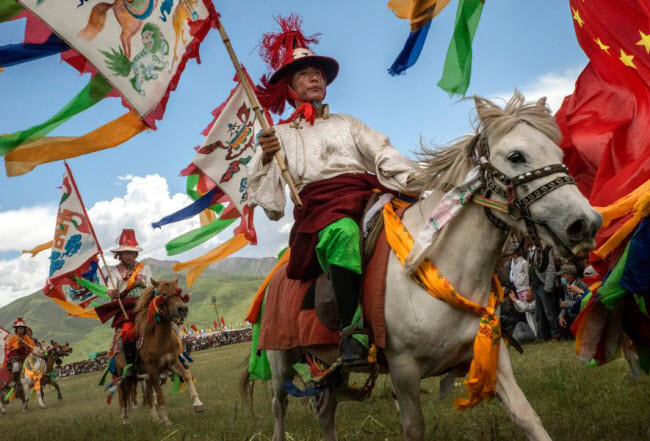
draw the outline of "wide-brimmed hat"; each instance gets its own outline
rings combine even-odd
[[[556,272],[556,275],[569,274],[575,276],[577,276],[577,269],[575,265],[571,264],[563,264],[559,271]]]
[[[109,250],[114,253],[118,253],[126,251],[130,251],[141,252],[142,248],[139,245],[135,236],[135,231],[132,229],[123,229],[122,233],[116,241],[119,247]]]
[[[338,73],[339,65],[337,61],[330,57],[315,55],[310,49],[302,47],[298,47],[287,53],[283,61],[283,65],[272,74],[269,80],[269,84],[276,84],[287,72],[294,72],[308,66],[313,66],[320,67],[324,72],[327,85],[333,82]]]
[[[267,66],[270,72],[261,78],[261,84],[257,89],[259,98],[264,107],[275,113],[281,114],[284,109],[284,103],[289,99],[287,88],[287,74],[308,66],[314,66],[322,69],[328,86],[337,77],[339,66],[338,62],[333,58],[314,54],[312,47],[319,42],[319,34],[308,36],[304,35],[301,29],[302,18],[295,14],[285,17],[277,17],[276,20],[280,27],[279,31],[264,34],[260,43],[260,55]]]
[[[26,328],[28,328],[21,316],[14,321],[13,326],[15,328],[21,327]]]

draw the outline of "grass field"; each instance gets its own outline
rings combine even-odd
[[[28,413],[21,413],[16,402],[7,406],[7,415],[0,417],[0,439],[13,441],[90,440],[94,441],[121,440],[189,441],[196,440],[269,440],[272,434],[273,423],[267,385],[257,384],[253,412],[242,404],[237,391],[238,379],[250,344],[239,344],[196,353],[192,369],[197,379],[197,388],[206,408],[204,414],[193,414],[188,393],[168,397],[168,410],[173,427],[152,424],[148,412],[141,407],[135,410],[130,425],[123,426],[116,401],[108,407],[103,389],[97,386],[100,374],[87,374],[60,380],[64,401],[56,401],[54,391],[46,390],[47,409],[40,409],[34,400]],[[650,440],[650,378],[646,377],[639,381],[629,380],[626,362],[619,360],[597,369],[584,367],[574,357],[572,343],[527,345],[523,356],[511,351],[515,374],[519,384],[554,440],[614,440],[618,441]],[[509,421],[499,401],[484,403],[469,411],[461,412],[453,410],[453,400],[463,392],[459,386],[454,394],[441,402],[437,400],[438,379],[429,379],[422,382],[423,406],[427,426],[426,439],[453,440],[524,440],[521,431]],[[337,426],[340,440],[401,440],[399,417],[390,396],[390,387],[386,376],[381,376],[371,399],[363,403],[344,402],[339,407]],[[289,440],[322,440],[319,426],[310,409],[299,400],[291,399],[287,424]]]

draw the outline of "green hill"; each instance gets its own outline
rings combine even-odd
[[[182,276],[180,282],[184,289],[190,293],[188,324],[195,324],[198,329],[212,327],[216,314],[210,298],[216,297],[219,314],[223,316],[228,325],[241,322],[252,298],[262,281],[274,263],[275,259],[240,259],[235,266],[227,261],[219,267],[208,269],[197,281],[192,290],[188,291]],[[34,334],[40,341],[49,342],[52,338],[58,342],[69,342],[74,348],[73,355],[65,361],[74,361],[84,359],[92,352],[108,350],[113,332],[109,324],[103,325],[94,320],[69,316],[56,304],[39,291],[16,300],[0,309],[0,325],[9,330],[16,317],[23,317],[28,325],[34,330]],[[171,268],[172,262],[149,259],[148,262],[152,268],[154,279],[175,278]],[[240,274],[232,274],[233,266],[238,270]]]

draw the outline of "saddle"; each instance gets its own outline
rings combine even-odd
[[[275,350],[283,350],[299,347],[321,345],[334,345],[339,343],[339,322],[334,293],[325,274],[321,274],[314,280],[306,281],[287,279],[285,266],[279,269],[270,282],[267,290],[258,349]],[[375,344],[379,348],[386,347],[384,315],[385,284],[390,248],[383,231],[383,218],[380,207],[386,202],[378,192],[368,201],[361,227],[365,237],[362,244],[364,266],[361,301],[365,325]],[[405,207],[399,210],[398,215],[403,215]]]

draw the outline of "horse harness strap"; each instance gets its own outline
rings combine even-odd
[[[576,185],[575,181],[568,173],[568,167],[563,164],[554,164],[546,166],[512,177],[508,176],[496,168],[489,160],[489,147],[487,139],[479,134],[475,137],[474,161],[482,168],[481,180],[485,188],[485,198],[480,198],[477,203],[484,206],[486,216],[496,227],[505,231],[509,231],[508,224],[494,215],[493,210],[504,212],[502,208],[506,207],[509,215],[516,221],[524,220],[527,232],[537,249],[542,248],[535,225],[539,225],[545,228],[549,233],[553,234],[547,225],[534,219],[530,211],[530,206],[547,194],[565,185]],[[517,197],[517,187],[524,184],[558,173],[562,174],[523,197]],[[536,256],[536,264],[539,270],[543,270],[547,263],[542,254],[541,259]],[[493,192],[506,200],[505,204],[488,199]],[[499,205],[493,206],[486,202],[495,202]]]

